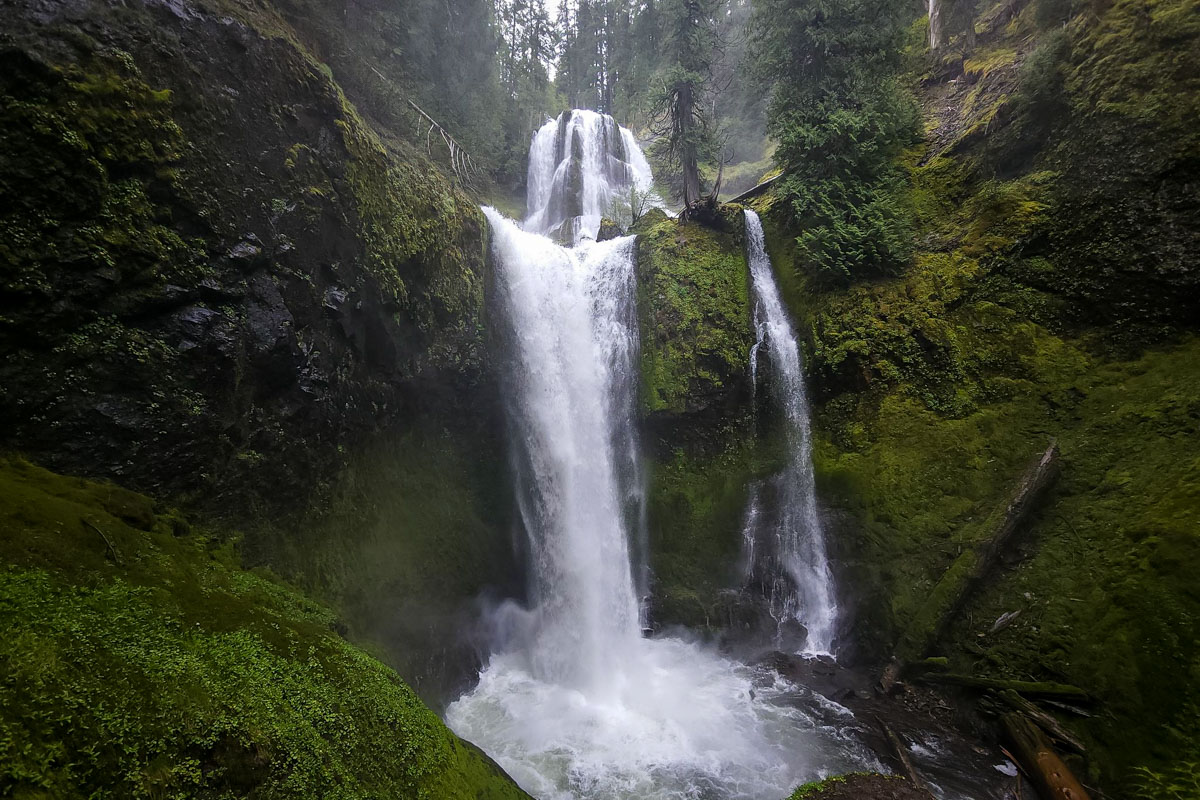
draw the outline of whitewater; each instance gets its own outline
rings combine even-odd
[[[819,716],[795,699],[804,691],[767,670],[745,666],[693,641],[643,635],[639,590],[644,548],[637,547],[641,474],[635,422],[638,343],[634,237],[594,241],[605,206],[634,187],[649,188],[649,170],[633,136],[605,115],[575,110],[541,128],[531,147],[528,212],[523,226],[486,207],[492,233],[497,337],[504,353],[502,375],[508,404],[518,503],[528,540],[530,593],[527,604],[505,603],[490,616],[499,638],[476,687],[447,707],[446,720],[457,733],[479,745],[502,765],[526,791],[543,800],[653,798],[781,798],[806,780],[879,766],[855,737],[852,714],[822,697]]]

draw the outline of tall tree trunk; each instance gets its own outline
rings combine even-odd
[[[943,45],[943,0],[929,0],[929,22],[930,48],[936,51]]]
[[[700,199],[700,182],[697,151],[691,135],[691,128],[694,122],[693,107],[695,100],[691,82],[680,85],[677,109],[677,126],[681,135],[680,159],[683,173],[683,197],[686,208]]]
[[[976,46],[976,34],[975,29],[977,0],[961,0],[963,6],[962,13],[964,24],[965,44],[965,48],[968,53],[973,51]]]

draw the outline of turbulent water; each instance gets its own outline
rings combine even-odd
[[[768,597],[772,614],[782,630],[790,622],[795,621],[807,632],[803,650],[810,653],[831,653],[837,613],[831,573],[828,569],[824,534],[817,510],[811,452],[811,425],[799,344],[773,276],[760,219],[754,211],[746,209],[745,218],[748,257],[753,291],[756,342],[751,352],[751,372],[757,384],[759,357],[764,354],[770,366],[772,400],[779,405],[786,429],[789,454],[786,468],[771,481],[776,511],[772,516],[761,513],[761,487],[753,487],[743,534],[748,579],[759,584]]]
[[[639,467],[633,430],[637,342],[633,237],[561,248],[544,235],[563,223],[556,214],[531,213],[523,228],[488,208],[496,272],[497,331],[508,357],[504,370],[511,415],[520,509],[529,540],[531,584],[529,606],[505,605],[492,616],[501,638],[476,688],[449,706],[446,720],[459,734],[485,748],[527,791],[540,798],[780,798],[804,780],[874,764],[853,738],[850,713],[822,699],[818,711],[801,711],[793,700],[805,691],[681,639],[642,637],[635,552]],[[582,151],[605,153],[583,161],[583,187],[607,180],[617,138],[610,118],[575,111],[570,118],[586,122]],[[531,181],[531,209],[549,209],[555,179]],[[624,158],[631,158],[637,144],[619,130]],[[531,161],[544,143],[539,132]]]

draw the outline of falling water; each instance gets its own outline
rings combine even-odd
[[[644,638],[640,627],[630,505],[640,469],[633,429],[637,339],[633,237],[583,242],[569,250],[542,235],[562,224],[557,213],[542,214],[555,191],[544,170],[530,185],[532,213],[522,229],[490,208],[498,329],[507,356],[503,368],[512,421],[520,512],[530,541],[531,582],[529,607],[506,603],[491,616],[500,638],[476,688],[450,705],[446,720],[461,735],[481,745],[530,793],[544,800],[575,798],[739,798],[775,800],[808,778],[874,765],[853,736],[850,712],[826,701],[818,714],[787,701],[802,690],[678,638]],[[580,148],[586,153],[616,146],[610,117],[575,111],[569,118],[588,121]],[[583,187],[603,180],[608,158],[583,160]],[[539,132],[530,158],[535,161],[544,142]],[[637,144],[621,135],[623,151],[630,154]]]
[[[596,239],[602,218],[619,199],[628,202],[631,187],[651,195],[656,205],[661,203],[653,193],[651,169],[631,132],[617,124],[611,116],[587,110],[572,110],[547,123],[535,134],[531,147],[527,178],[527,216],[524,226],[526,230],[548,235],[563,243],[576,244],[584,238]]]
[[[746,518],[743,536],[748,577],[758,582],[767,594],[772,614],[781,627],[797,621],[806,630],[805,653],[831,653],[837,612],[821,522],[817,512],[811,451],[811,426],[799,344],[776,285],[766,250],[761,222],[755,211],[745,210],[748,261],[753,289],[756,342],[751,351],[751,371],[757,381],[757,359],[764,350],[771,369],[772,395],[781,408],[787,436],[788,460],[785,469],[772,480],[778,512],[769,518],[761,513],[759,487],[755,485]]]

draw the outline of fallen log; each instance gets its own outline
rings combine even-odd
[[[779,179],[783,173],[781,173],[765,180],[728,201],[734,203],[739,203],[756,196],[762,193]]]
[[[916,680],[927,683],[962,686],[969,688],[999,692],[1010,691],[1023,695],[1072,699],[1076,701],[1086,701],[1090,699],[1086,691],[1078,687],[1066,684],[979,677],[954,673],[937,673],[931,672],[916,676]]]
[[[901,662],[909,662],[926,656],[975,591],[980,587],[999,562],[1000,556],[1020,529],[1046,490],[1053,484],[1058,474],[1059,449],[1053,439],[1046,449],[1023,473],[1005,508],[994,513],[988,522],[991,532],[976,545],[964,551],[945,572],[914,619],[897,644],[896,653]]]
[[[1085,746],[1075,737],[1063,727],[1059,721],[1033,703],[1012,690],[999,691],[999,697],[1013,709],[1023,714],[1036,724],[1053,739],[1075,752],[1081,754],[1086,752]]]
[[[918,790],[932,796],[927,785],[921,778],[914,766],[903,743],[891,728],[877,717],[876,722],[884,733],[911,784]]]
[[[1092,713],[1073,705],[1047,698],[1043,700],[1045,704],[1078,717],[1090,718],[1094,716]]]
[[[1089,800],[1089,795],[1062,760],[1054,751],[1037,726],[1022,714],[1014,712],[1002,715],[1002,723],[1019,763],[1034,784],[1043,800]]]

